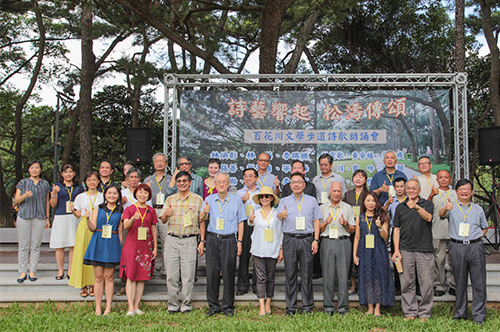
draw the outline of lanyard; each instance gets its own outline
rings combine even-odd
[[[322,180],[325,191],[327,191],[327,190],[328,178],[326,183],[325,184],[324,177],[322,177]]]
[[[67,189],[69,188],[66,186],[65,186],[66,188],[67,193],[68,191],[69,197],[69,201],[71,201],[72,195],[74,188],[72,184],[71,189],[71,191]]]
[[[109,183],[108,181],[108,183],[104,183],[104,187],[102,182],[101,181],[100,185],[103,195],[104,193],[104,192],[107,187]]]
[[[94,195],[94,200],[92,201],[89,194],[87,193],[89,200],[90,206],[90,210],[91,214],[93,212],[94,204],[96,200],[97,196],[97,192],[95,196]]]
[[[165,176],[164,175],[161,182],[162,184],[161,186],[157,178],[156,173],[154,175],[155,179],[161,193],[161,191],[165,180]]]
[[[363,190],[358,194],[357,195],[355,191],[355,205],[358,205],[358,201],[362,192],[363,192]]]
[[[259,178],[258,178],[261,185],[261,188],[265,186],[264,185],[260,178],[261,177],[259,174]],[[266,174],[264,178],[264,184],[269,173],[267,171]]]
[[[300,217],[301,215],[301,210],[303,202],[304,194],[302,194],[301,197],[301,202],[299,207],[298,201],[296,198],[296,203],[299,214]]]
[[[270,228],[270,222],[269,218],[271,215],[273,210],[271,208],[271,210],[268,216],[266,216],[266,215],[262,209],[261,208],[261,212],[263,216],[264,216],[266,220],[268,225],[267,227]]]
[[[391,186],[395,175],[395,171],[393,174],[392,172],[392,179],[386,172],[386,175],[390,182],[390,184]]]
[[[188,197],[187,197],[188,199],[185,205],[183,206],[182,207],[182,211],[184,211],[187,207],[190,201],[192,195],[191,191]],[[180,200],[180,195],[179,198]],[[219,205],[220,207],[220,202]],[[222,210],[221,213],[222,215]],[[227,205],[227,202],[226,203]]]
[[[207,191],[209,195],[210,193],[210,196],[213,192],[215,188],[215,184],[212,188],[212,186],[210,186],[210,178],[206,179],[208,183],[207,188],[208,186]]]
[[[217,200],[219,206],[220,212],[220,217],[222,217],[222,214],[227,204],[229,199],[228,198],[227,196],[226,199],[226,203],[225,203],[223,208],[221,208],[220,200],[221,199]]]
[[[110,212],[110,214],[107,214],[109,213],[105,211],[107,220],[106,224],[109,224],[109,220],[113,212],[116,207],[116,204]]]
[[[401,203],[405,201],[406,200],[406,196],[403,200],[399,200],[399,198],[397,198],[398,202]]]
[[[470,205],[469,209],[467,213],[467,214],[464,214],[458,202],[456,202],[456,203],[459,208],[461,212],[464,217],[464,223],[468,222],[467,221],[467,218],[469,213],[470,213],[472,207],[472,203],[471,202],[469,203]]]
[[[338,209],[336,213],[335,212],[335,216],[333,216],[333,209],[332,205],[330,205],[330,209],[333,220],[334,222],[336,219],[338,214],[341,209],[342,202],[340,202],[338,206]]]
[[[146,213],[145,211],[144,215],[142,215],[138,206],[137,205],[136,203],[135,205],[136,207],[138,212],[139,212],[141,219],[141,227],[142,227],[144,222],[145,216],[146,216],[148,212],[148,208],[146,206]]]
[[[368,233],[371,234],[371,227],[373,220],[373,216],[371,217],[366,216],[366,213],[365,215],[368,228]]]
[[[134,199],[130,189],[128,188],[127,187],[129,198],[130,196],[130,202],[133,203]]]
[[[451,189],[447,189],[449,190],[447,191],[445,196],[443,197],[442,193],[441,195],[441,190],[439,190],[439,194],[443,200],[444,203],[446,203],[446,200],[448,196],[451,191]]]

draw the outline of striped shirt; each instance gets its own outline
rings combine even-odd
[[[30,191],[34,194],[30,197],[26,197],[19,205],[18,217],[25,219],[35,218],[42,219],[46,219],[47,215],[47,194],[52,190],[49,184],[46,180],[40,179],[36,185],[31,178],[21,179],[17,185],[16,188],[20,190],[20,194],[24,195],[28,189]]]
[[[174,215],[170,217],[167,223],[167,233],[177,235],[182,235],[199,234],[199,216],[203,202],[203,200],[201,196],[190,191],[190,194],[183,200],[180,198],[179,193],[177,193],[168,197],[165,202],[164,207],[160,215],[165,214],[167,209],[171,207],[174,211]],[[192,224],[189,226],[185,226],[184,221],[184,215],[188,214]]]

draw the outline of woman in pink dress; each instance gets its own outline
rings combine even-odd
[[[157,254],[157,233],[156,224],[158,220],[155,209],[147,205],[146,202],[151,199],[152,193],[148,185],[144,184],[140,184],[134,191],[134,197],[137,201],[137,203],[126,208],[123,214],[122,220],[125,227],[128,231],[122,251],[120,266],[120,278],[126,279],[126,293],[129,307],[126,316],[141,315],[144,314],[139,308],[144,289],[144,280],[150,280],[154,272],[154,260]]]
[[[203,183],[203,199],[212,194],[218,193],[215,187],[215,182],[214,178],[216,174],[220,172],[221,163],[219,159],[214,158],[210,158],[208,161],[208,169],[209,177],[204,180]]]

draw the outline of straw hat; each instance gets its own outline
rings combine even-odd
[[[259,205],[260,205],[259,196],[260,195],[268,194],[273,196],[274,198],[272,203],[271,206],[278,205],[278,204],[280,200],[273,192],[272,188],[268,187],[270,186],[265,186],[263,187],[262,187],[259,193],[254,195],[253,196],[252,198],[255,203]]]

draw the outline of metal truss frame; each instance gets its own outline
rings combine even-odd
[[[452,90],[452,111],[454,123],[454,153],[453,172],[456,179],[469,177],[468,123],[467,118],[467,73],[455,73],[449,74],[433,73],[431,74],[265,74],[245,75],[235,74],[213,75],[168,74],[164,77],[165,93],[164,144],[164,153],[171,156],[170,172],[175,169],[178,150],[177,144],[178,138],[179,102],[179,92],[184,89],[204,90],[219,89],[239,89],[252,90],[264,88],[271,88],[275,91],[292,89],[303,90],[329,90],[333,88],[338,89],[360,90],[377,89],[409,89],[446,88]]]

